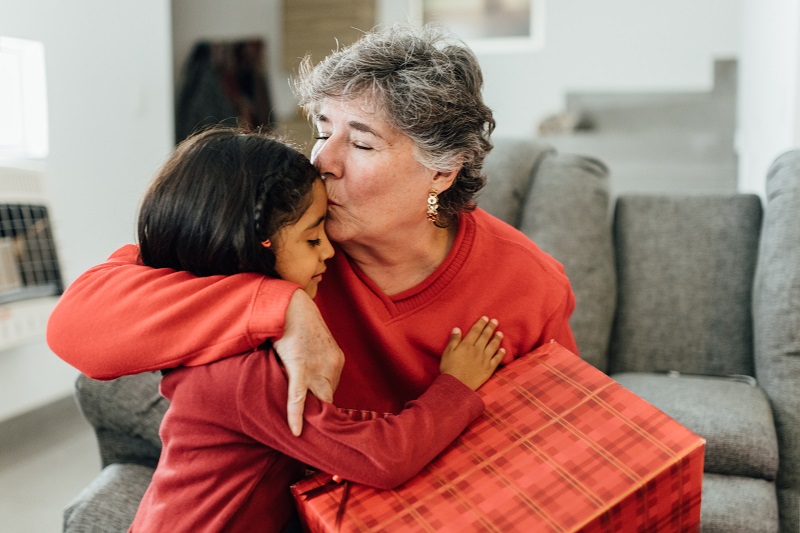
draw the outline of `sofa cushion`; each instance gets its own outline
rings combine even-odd
[[[609,356],[610,372],[675,370],[693,374],[753,374],[752,293],[762,211],[760,199],[752,195],[725,196],[621,196],[617,203],[614,232],[618,273],[619,299]]]
[[[84,490],[70,502],[64,512],[64,524],[63,531],[67,533],[104,532],[102,533],[126,532],[132,523],[141,500],[151,480],[154,470],[146,466],[127,464],[115,464],[106,467]]]
[[[552,153],[543,159],[536,171],[529,196],[524,206],[520,229],[529,236],[544,250],[563,264],[576,298],[576,307],[570,321],[581,357],[600,370],[606,371],[606,356],[616,302],[616,276],[610,220],[609,179],[608,168],[598,160],[575,155]]]
[[[778,454],[777,439],[770,404],[763,391],[756,386],[735,379],[688,376],[675,377],[645,373],[625,373],[612,375],[615,380],[691,430],[706,439],[705,472],[775,480],[778,467]]]
[[[764,480],[706,473],[703,479],[701,514],[701,532],[706,533],[774,533],[779,530],[778,509],[774,483]]]
[[[553,147],[528,140],[498,137],[493,140],[494,148],[486,158],[483,170],[487,178],[487,184],[478,196],[477,202],[480,207],[494,216],[515,227],[519,227],[523,203],[529,192],[533,175],[539,163],[544,156],[554,151]]]

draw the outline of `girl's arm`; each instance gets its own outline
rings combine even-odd
[[[474,391],[490,377],[502,359],[505,351],[498,349],[503,335],[495,332],[496,322],[483,318],[477,322],[464,338],[455,330],[442,359],[442,372],[428,389],[416,400],[409,402],[401,413],[367,420],[358,420],[329,404],[310,396],[306,401],[304,430],[300,438],[293,437],[280,421],[286,382],[277,360],[271,357],[247,356],[240,372],[237,396],[241,421],[246,432],[267,445],[314,467],[349,480],[385,489],[393,488],[415,475],[461,433],[483,410],[483,401]]]
[[[88,376],[97,379],[112,379],[123,375],[183,365],[199,365],[254,349],[266,339],[283,335],[287,306],[298,287],[292,283],[255,274],[197,277],[185,272],[145,267],[139,263],[138,247],[128,244],[112,254],[106,262],[87,271],[74,281],[61,297],[48,322],[46,342],[57,355]]]
[[[314,406],[307,403],[303,435],[291,441],[276,442],[273,447],[317,469],[338,475],[345,479],[384,489],[391,489],[403,483],[415,475],[462,433],[464,429],[482,413],[484,405],[480,397],[468,387],[448,374],[441,374],[418,399],[408,403],[401,413],[371,420],[355,421],[348,415],[335,410],[332,405],[313,400]]]

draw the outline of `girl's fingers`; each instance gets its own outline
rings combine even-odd
[[[450,340],[447,349],[452,350],[456,348],[461,341],[462,336],[460,328],[456,327],[451,330]]]
[[[493,336],[498,325],[498,321],[496,319],[492,319],[485,326],[480,335],[478,340],[476,344],[480,343],[485,346],[490,342]]]
[[[506,350],[504,348],[500,348],[490,360],[490,363],[494,369],[501,363],[504,358],[506,354]]]
[[[485,352],[493,355],[497,352],[504,337],[503,333],[498,331],[499,332],[495,332],[493,336],[485,348]]]
[[[472,326],[464,339],[466,343],[471,344],[475,344],[478,340],[489,322],[489,317],[483,316]]]

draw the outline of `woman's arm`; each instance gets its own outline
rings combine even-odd
[[[297,290],[292,297],[286,312],[286,327],[283,336],[272,343],[288,374],[287,419],[292,432],[296,437],[301,434],[303,422],[303,413],[307,391],[311,391],[316,397],[325,402],[332,402],[344,363],[344,355],[328,329],[316,305],[304,291]]]
[[[138,260],[138,247],[129,244],[116,251],[106,262],[87,271],[74,281],[61,297],[48,322],[46,342],[57,355],[82,372],[95,379],[112,379],[122,375],[183,365],[198,365],[256,348],[265,340],[283,335],[286,308],[297,288],[295,284],[254,274],[227,276],[196,277],[188,273],[142,266]]]
[[[112,254],[106,262],[87,271],[74,281],[60,299],[48,321],[46,342],[57,355],[86,375],[95,379],[113,379],[121,376],[182,365],[200,365],[255,349],[268,339],[277,339],[274,344],[289,373],[288,421],[293,432],[299,435],[302,428],[303,407],[307,390],[326,402],[331,401],[345,360],[312,300],[293,283],[253,274],[201,277],[168,269],[153,269],[140,264],[138,247],[127,244]]]

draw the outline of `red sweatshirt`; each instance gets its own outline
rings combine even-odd
[[[354,481],[382,488],[392,488],[413,476],[445,448],[482,412],[483,402],[477,394],[452,376],[441,374],[419,399],[409,403],[400,415],[358,421],[309,395],[306,402],[304,430],[300,438],[292,436],[285,422],[287,382],[274,355],[257,351],[201,366],[180,367],[165,374],[160,391],[171,403],[159,431],[164,445],[157,468],[130,531],[282,531],[294,508],[289,485],[301,478],[304,463]]]
[[[562,265],[538,248],[527,236],[479,209],[461,216],[454,245],[443,264],[421,284],[398,295],[386,296],[340,250],[330,262],[316,299],[323,316],[347,359],[334,401],[336,406],[397,413],[406,402],[418,397],[438,375],[439,359],[454,325],[466,330],[482,315],[498,318],[509,359],[523,355],[552,339],[577,354],[577,348],[568,321],[576,303]],[[222,277],[193,278],[190,274],[145,268],[137,263],[137,247],[129,245],[116,252],[108,261],[77,278],[61,298],[48,323],[48,342],[55,353],[89,376],[101,379],[180,364],[196,365],[257,348],[264,339],[282,335],[285,308],[296,285],[251,274]]]

